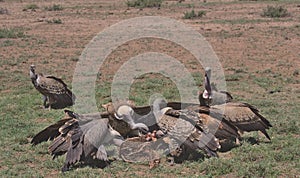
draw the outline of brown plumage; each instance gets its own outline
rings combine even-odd
[[[63,119],[39,132],[36,136],[34,136],[31,142],[34,145],[38,144],[44,141],[53,140],[48,149],[50,153],[54,158],[60,155],[66,154],[66,158],[62,171],[67,171],[70,166],[80,161],[84,162],[90,159],[95,159],[106,161],[108,160],[106,151],[104,147],[105,144],[112,143],[118,146],[122,145],[123,139],[119,133],[111,128],[108,123],[109,122],[107,118],[102,118],[100,113],[81,115],[65,110],[66,115]]]
[[[41,74],[36,74],[35,71],[35,66],[31,64],[30,69],[30,77],[34,86],[43,96],[43,104],[45,108],[50,107],[48,108],[57,109],[61,109],[70,106],[72,106],[75,102],[76,97],[75,96],[68,88],[66,84],[60,79],[53,76],[45,76]]]
[[[200,149],[204,151],[208,156],[217,156],[216,150],[220,148],[218,139],[214,135],[205,124],[201,122],[198,113],[192,111],[184,110],[175,110],[168,107],[161,110],[161,114],[157,115],[157,122],[159,127],[170,139],[170,151],[176,150],[182,144],[186,145],[193,149]],[[197,125],[193,125],[189,120],[196,120],[198,121]]]
[[[222,117],[224,117],[223,115],[218,113],[213,113],[215,114],[210,113],[210,108],[208,107],[196,105],[192,105],[187,107],[186,106],[185,110],[193,111],[199,113],[199,119],[201,120],[190,120],[192,124],[196,125],[196,126],[200,123],[205,125],[205,126],[209,128],[210,132],[214,134],[217,138],[221,140],[226,139],[238,139],[240,138],[240,134],[238,133],[238,129],[231,123]],[[194,117],[193,119],[198,119]]]
[[[217,156],[216,150],[220,148],[218,140],[204,123],[202,123],[198,113],[193,111],[187,110],[175,110],[169,107],[160,108],[167,104],[165,101],[160,99],[156,99],[153,104],[153,110],[157,124],[160,130],[169,138],[170,142],[170,151],[171,155],[177,149],[183,144],[193,149],[200,149],[204,151],[209,156]],[[190,121],[195,121],[195,120],[199,121],[197,125]]]
[[[223,115],[224,119],[231,123],[238,128],[241,132],[246,131],[246,132],[255,131],[261,131],[270,141],[271,139],[266,130],[272,127],[271,123],[263,116],[260,114],[258,109],[251,105],[246,103],[236,102],[230,102],[225,104],[219,105],[215,105],[210,107],[210,113],[214,114],[215,113]]]

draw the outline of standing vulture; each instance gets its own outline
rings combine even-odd
[[[60,79],[53,76],[44,76],[41,74],[36,74],[35,71],[35,66],[31,64],[30,69],[30,77],[34,86],[43,96],[43,104],[45,108],[54,109],[62,109],[66,107],[74,105],[76,97],[75,96],[67,87],[67,85]]]
[[[222,118],[226,120],[233,125],[238,128],[241,133],[245,132],[244,131],[248,132],[253,131],[261,131],[270,141],[271,139],[266,130],[272,127],[271,123],[263,116],[260,114],[258,109],[251,105],[246,103],[238,102],[234,102],[230,100],[225,100],[225,102],[219,102],[219,104],[212,104],[208,101],[212,98],[214,101],[214,93],[210,92],[211,88],[211,85],[206,71],[205,80],[205,90],[203,93],[203,97],[202,102],[200,98],[200,105],[206,107],[204,106],[209,107],[209,114],[214,115],[222,115]],[[205,97],[204,93],[208,93]]]
[[[120,146],[123,142],[123,138],[117,131],[113,130],[109,124],[108,125],[109,119],[101,117],[100,113],[80,115],[70,111],[65,110],[65,117],[54,124],[49,126],[34,136],[31,142],[34,146],[44,141],[53,140],[48,149],[51,155],[55,158],[66,153],[66,157],[64,165],[62,168],[62,172],[69,170],[70,166],[80,161],[84,162],[95,158],[98,160],[108,161],[107,153],[103,145],[111,143],[115,145]]]

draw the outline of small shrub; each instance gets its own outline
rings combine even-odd
[[[25,35],[23,31],[21,29],[17,28],[7,29],[9,28],[3,28],[5,29],[0,29],[0,38],[20,38],[25,37]]]
[[[39,8],[36,4],[30,4],[26,5],[26,7],[22,10],[25,11],[30,10],[35,11],[36,9],[40,9]]]
[[[185,12],[184,15],[184,17],[182,18],[187,19],[192,19],[205,16],[206,14],[206,12],[204,11],[198,11],[198,13],[194,13],[196,12],[193,10],[189,12]]]
[[[58,19],[47,20],[47,23],[60,24],[62,24],[62,20],[58,18]]]
[[[8,10],[5,8],[1,8],[0,6],[0,14],[8,14]]]
[[[62,5],[55,4],[51,6],[46,6],[44,9],[48,11],[59,11],[63,10],[63,9]]]
[[[156,7],[160,7],[162,3],[163,0],[128,0],[126,3],[128,7],[144,8],[149,7],[147,8]]]
[[[278,18],[285,17],[291,15],[288,12],[288,10],[281,6],[277,7],[271,6],[267,6],[267,8],[263,10],[263,12],[262,16],[265,17]]]

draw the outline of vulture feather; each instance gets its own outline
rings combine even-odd
[[[224,119],[231,123],[235,126],[241,131],[243,132],[244,131],[248,132],[253,131],[261,131],[270,141],[271,139],[266,130],[272,127],[271,123],[263,116],[259,113],[258,109],[251,105],[246,103],[236,102],[230,102],[225,104],[219,105],[215,105],[210,107],[210,113],[215,113],[224,115]]]
[[[33,137],[31,143],[35,145],[48,140],[53,140],[48,149],[50,153],[53,157],[53,159],[61,155],[66,154],[66,157],[64,165],[62,169],[63,172],[69,170],[69,167],[80,161],[84,161],[95,158],[99,160],[108,161],[107,154],[104,147],[105,144],[113,143],[115,145],[119,146],[123,143],[123,139],[119,133],[111,128],[112,127],[108,124],[109,120],[101,117],[102,113],[88,114],[82,115],[75,113],[71,111],[65,110],[65,118],[61,119],[56,123],[46,128]]]
[[[66,107],[74,105],[76,97],[75,96],[68,88],[66,84],[60,79],[53,76],[45,76],[41,74],[36,74],[35,71],[35,66],[31,64],[30,69],[30,77],[34,86],[43,96],[43,104],[45,108],[49,107],[49,109],[62,109]]]
[[[134,112],[130,112],[132,117],[140,117],[132,120],[137,120],[146,124],[150,120],[154,120],[162,134],[163,139],[167,138],[169,147],[170,154],[173,156],[178,156],[178,150],[182,144],[187,145],[194,149],[200,149],[205,151],[208,156],[217,156],[216,150],[221,147],[220,146],[218,141],[212,133],[208,132],[207,128],[203,125],[199,125],[199,127],[195,127],[191,122],[187,121],[187,118],[192,117],[198,117],[198,113],[190,111],[181,111],[187,115],[181,115],[176,114],[175,110],[169,107],[164,107],[168,104],[159,100],[155,101],[153,105],[147,107],[146,115],[134,115]],[[135,111],[139,107],[133,108],[127,105],[123,106],[129,108],[126,110],[131,110]],[[180,118],[182,117],[187,117],[184,119]],[[176,106],[180,106],[176,104]]]

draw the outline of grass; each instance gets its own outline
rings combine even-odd
[[[200,10],[202,11],[198,11],[197,13],[193,10],[195,9],[191,10],[190,12],[185,12],[183,18],[184,19],[191,19],[198,18],[202,17],[206,15],[206,11]]]
[[[62,24],[63,23],[61,19],[59,18],[54,18],[46,21],[48,22],[46,23],[53,24]]]
[[[0,38],[22,38],[26,36],[22,28],[4,28],[0,29]]]
[[[282,6],[267,6],[267,8],[263,10],[262,16],[265,17],[276,18],[280,18],[290,16],[290,14],[287,9]]]
[[[39,7],[37,4],[29,4],[27,5],[23,8],[23,11],[25,11],[29,10],[34,11],[40,8]]]
[[[143,8],[149,8],[156,7],[160,7],[163,1],[164,0],[128,0],[126,3],[128,7]]]
[[[52,6],[48,6],[44,7],[45,10],[50,11],[62,11],[63,10],[63,6],[58,4],[53,4]]]
[[[9,14],[8,9],[6,8],[2,8],[1,6],[0,10],[0,14]]]

